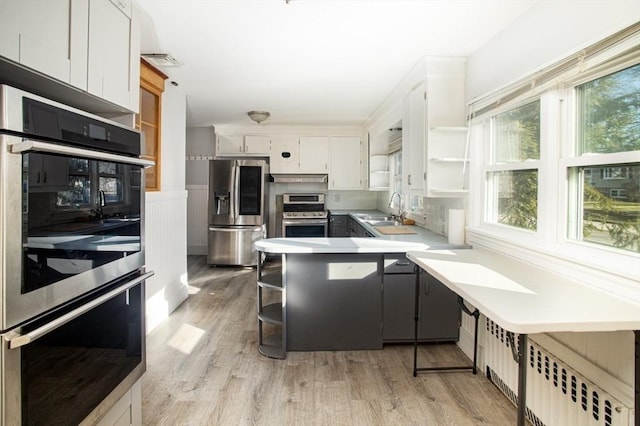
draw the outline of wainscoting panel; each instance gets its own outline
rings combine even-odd
[[[187,205],[187,253],[190,255],[203,255],[207,254],[208,207],[208,185],[187,185],[188,194]]]
[[[147,280],[146,291],[147,307],[147,333],[151,331],[188,297],[186,255],[187,257],[186,242],[187,226],[186,217],[187,191],[165,191],[163,192],[147,192],[146,197],[146,222],[145,227],[146,247],[146,269],[156,272],[154,276]]]

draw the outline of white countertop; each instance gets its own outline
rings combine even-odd
[[[402,253],[412,250],[428,250],[431,248],[428,244],[415,242],[396,241],[379,238],[273,238],[261,240],[255,243],[256,249],[267,253],[279,254],[300,253]]]
[[[620,298],[614,295],[578,283],[527,263],[487,250],[477,249],[465,250],[409,251],[407,257],[475,307],[483,314],[508,331],[523,334],[572,331],[576,332],[630,330],[640,330],[640,304]]]

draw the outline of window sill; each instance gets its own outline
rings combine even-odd
[[[467,240],[473,246],[481,246],[534,264],[564,276],[569,277],[580,283],[611,293],[640,302],[640,282],[638,278],[640,274],[640,255],[633,253],[622,253],[617,251],[590,247],[586,244],[570,241],[559,242],[551,247],[544,247],[528,238],[518,239],[508,238],[492,229],[475,228],[468,230]]]

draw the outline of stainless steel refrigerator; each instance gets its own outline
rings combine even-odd
[[[266,227],[268,213],[267,202],[267,189],[268,165],[265,160],[246,159],[232,159],[228,160],[211,160],[209,164],[209,217],[208,240],[208,265],[256,265],[258,260],[257,253],[253,246],[255,242],[266,237]]]

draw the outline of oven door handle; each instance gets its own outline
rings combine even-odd
[[[24,140],[23,142],[19,142],[11,145],[11,152],[15,154],[19,154],[27,152],[40,152],[74,157],[78,157],[128,164],[145,167],[150,167],[156,164],[154,161],[132,157],[125,156],[97,151],[71,147],[32,140]]]
[[[49,333],[70,321],[82,315],[97,306],[105,302],[154,275],[154,271],[150,271],[104,294],[52,321],[26,334],[12,333],[8,333],[5,338],[8,341],[9,349],[14,349],[31,343],[37,339]]]

